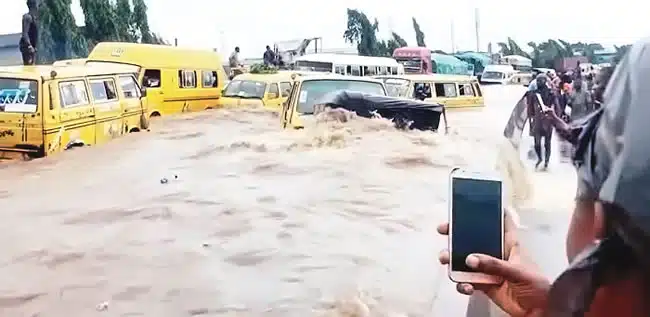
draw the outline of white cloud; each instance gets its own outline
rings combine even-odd
[[[347,46],[342,37],[346,24],[346,8],[356,8],[366,13],[369,17],[378,19],[381,36],[387,37],[394,30],[410,43],[416,42],[411,23],[411,16],[416,18],[425,34],[428,46],[433,49],[451,50],[451,20],[454,22],[456,48],[463,50],[475,50],[474,7],[480,8],[481,46],[484,51],[488,42],[504,41],[509,35],[523,46],[529,41],[538,41],[550,38],[560,38],[572,41],[590,41],[611,44],[629,43],[650,34],[650,24],[644,23],[646,13],[630,0],[620,0],[614,5],[584,0],[551,0],[536,2],[509,0],[497,0],[485,1],[471,0],[406,2],[359,0],[300,1],[294,0],[277,0],[268,2],[257,0],[241,0],[233,2],[234,8],[216,5],[221,2],[210,0],[148,0],[150,26],[169,41],[177,37],[181,46],[224,49],[228,52],[236,45],[241,47],[243,55],[254,57],[261,54],[265,45],[278,41],[309,37],[323,37],[324,46],[330,48]],[[20,32],[20,15],[26,10],[25,1],[10,0],[11,4],[3,6],[3,18],[0,22],[0,33]],[[73,12],[81,25],[83,16],[77,0],[73,0]]]

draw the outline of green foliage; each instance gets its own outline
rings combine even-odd
[[[604,48],[601,44],[580,42],[576,43],[570,43],[566,41],[550,39],[541,43],[529,42],[525,51],[511,37],[504,42],[498,43],[500,53],[504,55],[519,55],[532,59],[534,67],[554,68],[555,61],[559,58],[575,56],[576,54],[585,56],[590,62],[594,62],[595,52]],[[397,34],[393,32],[391,38],[385,41],[377,39],[378,23],[376,19],[372,22],[363,12],[353,9],[347,9],[347,28],[343,35],[346,42],[356,44],[360,56],[391,56],[396,48],[408,46],[407,42]],[[411,18],[416,37],[417,46],[426,47],[424,34],[415,18]],[[620,61],[631,45],[616,47],[617,53],[614,62]],[[431,50],[435,53],[446,54],[446,52],[439,50]]]
[[[582,42],[572,43],[562,40],[550,39],[546,41],[538,43],[533,42],[529,42],[530,53],[525,51],[512,39],[508,38],[506,42],[497,43],[499,47],[499,53],[506,55],[520,55],[531,59],[534,67],[553,68],[556,60],[560,58],[572,57],[577,55],[586,57],[589,62],[594,62],[595,52],[604,48],[600,43],[586,43]],[[616,62],[623,57],[630,45],[625,45],[620,47],[616,47],[617,53],[614,62]]]
[[[267,65],[263,63],[259,63],[251,66],[249,72],[255,74],[273,74],[278,73],[278,69],[272,66]]]
[[[357,48],[359,55],[366,56],[391,56],[395,48],[407,46],[406,41],[396,33],[392,32],[392,38],[386,41],[377,39],[377,33],[379,24],[376,19],[371,23],[369,18],[362,12],[352,9],[347,9],[348,20],[347,21],[347,28],[343,35],[346,42],[357,44]]]
[[[425,40],[425,36],[423,32],[421,30],[419,25],[414,17],[412,19],[413,26],[416,36],[416,38],[417,46],[422,47],[426,47]]]
[[[39,63],[48,63],[57,60],[77,57],[87,55],[86,40],[80,33],[70,8],[71,0],[44,0],[39,3],[39,33],[40,37],[37,49],[39,53],[37,55]]]
[[[85,57],[93,46],[100,42],[107,41],[135,42],[167,45],[163,38],[151,31],[148,24],[147,7],[144,0],[80,0],[85,19],[85,27],[77,27],[71,8],[71,0],[41,0],[39,4],[39,24],[38,63],[51,63],[56,60]]]

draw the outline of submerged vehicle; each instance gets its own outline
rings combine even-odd
[[[102,144],[129,133],[147,130],[149,126],[146,92],[139,85],[132,68],[128,65],[64,66],[46,66],[16,66],[0,68],[0,161],[4,159],[28,159],[39,158],[74,148]]]
[[[413,99],[442,104],[447,108],[473,108],[482,107],[486,104],[477,78],[472,76],[431,74],[431,75],[375,76],[385,83],[389,96]]]
[[[171,46],[134,43],[102,42],[94,47],[86,61],[87,65],[119,65],[131,67],[139,82],[147,90],[148,108],[149,116],[162,116],[180,113],[201,111],[219,107],[219,100],[227,77],[222,64],[221,56],[215,52],[208,50],[185,49]]]
[[[287,128],[291,127],[297,129],[303,128],[303,117],[313,115],[315,105],[321,104],[323,100],[327,100],[326,95],[335,93],[342,90],[355,91],[376,95],[387,95],[385,86],[381,81],[369,77],[353,76],[344,76],[336,74],[325,74],[323,75],[318,75],[296,76],[291,91],[287,100],[283,105],[281,116],[281,120],[283,128]]]
[[[220,105],[230,107],[244,105],[257,105],[272,109],[279,110],[289,94],[294,76],[290,73],[286,72],[280,72],[273,74],[257,74],[249,73],[238,75],[227,84],[220,99]]]
[[[441,114],[443,116],[445,125],[445,132],[447,129],[447,124],[445,108],[443,105],[387,96],[373,95],[360,92],[348,91],[344,90],[330,96],[315,107],[314,115],[323,111],[327,108],[341,108],[355,113],[359,116],[367,118],[375,118],[377,114],[384,118],[393,120],[397,128],[404,129],[411,129],[437,131],[439,127]]]
[[[394,119],[398,126],[404,128],[408,127],[426,130],[435,130],[438,126],[440,114],[444,114],[444,107],[440,105],[399,98],[388,97],[384,83],[379,80],[367,77],[342,76],[334,74],[322,75],[296,76],[289,97],[283,105],[282,112],[280,116],[283,128],[289,128],[300,129],[304,128],[303,120],[323,111],[326,107],[333,108],[342,108],[354,112],[363,117],[372,117],[374,113],[387,118]]]

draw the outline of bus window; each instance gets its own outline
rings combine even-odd
[[[459,84],[459,95],[462,96],[474,96],[474,92],[473,92],[471,84],[467,83],[468,84]]]
[[[389,73],[388,69],[390,69],[390,67],[380,67],[379,74],[382,75],[388,75]]]
[[[345,69],[345,67],[340,65],[336,65],[335,68],[335,73],[338,74],[344,75],[346,74]]]
[[[436,96],[439,97],[457,97],[456,84],[452,83],[436,83],[435,86]]]
[[[390,72],[392,75],[396,75],[398,74],[398,70],[397,67],[390,67]]]
[[[161,71],[157,69],[146,69],[144,75],[142,84],[144,87],[153,88],[161,87]]]
[[[361,70],[359,66],[347,66],[351,68],[351,70],[349,74],[353,76],[361,76]]]

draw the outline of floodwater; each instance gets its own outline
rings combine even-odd
[[[97,148],[76,149],[53,158],[0,165],[0,241],[0,316],[157,316],[463,316],[468,298],[455,293],[436,257],[447,241],[435,234],[435,226],[447,218],[448,173],[453,166],[493,170],[502,129],[512,106],[523,92],[523,87],[486,87],[487,108],[481,111],[449,112],[450,134],[396,131],[386,120],[351,118],[347,124],[318,119],[300,131],[281,131],[277,115],[255,109],[218,110],[162,119],[153,124],[152,131],[132,135]],[[554,161],[549,172],[530,175],[536,187],[533,212],[551,215],[567,209],[572,194],[570,168]],[[531,241],[544,236],[533,228]],[[536,247],[549,248],[541,240]],[[550,254],[563,254],[559,247]],[[561,267],[561,258],[552,264]],[[556,268],[545,268],[552,275]]]

